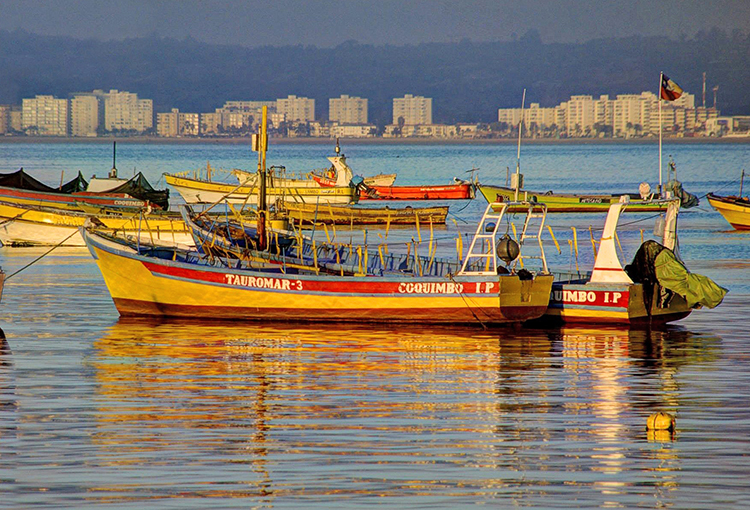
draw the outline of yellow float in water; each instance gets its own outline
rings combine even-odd
[[[647,421],[647,430],[651,431],[654,430],[661,430],[674,431],[676,428],[676,422],[675,417],[671,414],[663,412],[658,412],[650,415]]]

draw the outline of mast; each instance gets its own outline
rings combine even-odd
[[[113,163],[112,168],[109,173],[109,177],[112,178],[116,178],[117,176],[116,159],[116,141],[113,141]]]
[[[266,183],[267,171],[266,167],[267,135],[267,106],[262,106],[262,120],[259,127],[259,132],[253,136],[253,150],[258,151],[258,179],[259,185],[258,210],[258,222],[257,226],[258,246],[260,250],[265,250],[267,246],[266,239],[266,220],[267,212]]]
[[[514,201],[518,201],[520,184],[520,158],[521,136],[522,132],[524,111],[526,90],[525,88],[523,89],[522,102],[519,124],[518,142],[517,149],[517,159],[516,176]]]

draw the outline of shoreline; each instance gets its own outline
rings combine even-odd
[[[114,142],[130,144],[177,145],[183,144],[190,145],[208,144],[231,145],[250,145],[250,137],[214,138],[183,138],[149,137],[145,136],[81,138],[75,137],[50,137],[0,136],[0,144],[110,144]],[[340,142],[351,145],[517,145],[518,139],[503,138],[495,139],[453,139],[431,138],[379,138],[339,138]],[[629,139],[595,138],[566,138],[560,139],[538,138],[522,138],[522,143],[532,145],[611,145],[658,145],[658,138],[633,138]],[[746,137],[677,137],[663,139],[663,143],[692,144],[739,144],[750,143],[750,136]],[[277,145],[326,145],[335,143],[335,138],[324,137],[282,138],[270,137],[271,143]]]

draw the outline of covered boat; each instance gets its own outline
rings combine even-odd
[[[0,175],[0,201],[11,203],[63,208],[71,210],[80,210],[82,204],[91,207],[125,209],[138,209],[150,206],[154,208],[168,209],[169,190],[155,190],[140,172],[131,179],[105,192],[89,191],[88,183],[79,171],[77,177],[57,188],[53,188],[44,184],[31,176],[21,168],[16,172]]]
[[[676,244],[677,215],[679,210],[679,199],[665,200],[665,216],[661,233],[662,244],[651,240],[642,243],[631,264],[623,268],[617,255],[615,244],[617,223],[623,210],[631,205],[625,197],[622,201],[610,206],[591,276],[559,280],[553,284],[549,306],[542,320],[549,322],[584,323],[635,325],[663,324],[684,318],[695,308],[705,307],[712,308],[720,304],[727,291],[704,276],[690,273],[674,251]]]

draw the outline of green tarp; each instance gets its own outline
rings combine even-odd
[[[700,306],[711,308],[718,306],[722,301],[728,290],[722,288],[706,276],[690,273],[687,269],[676,257],[672,251],[665,248],[655,257],[654,266],[657,279],[660,285],[684,297],[690,307],[694,308]]]
[[[654,286],[684,297],[690,307],[694,308],[703,306],[713,308],[720,304],[728,291],[717,284],[707,277],[690,273],[683,263],[675,256],[674,252],[653,240],[649,240],[643,243],[636,254],[632,263],[624,268],[626,272],[634,282],[644,284],[644,303],[648,311],[651,307]],[[657,293],[660,301],[670,299],[661,291]]]

